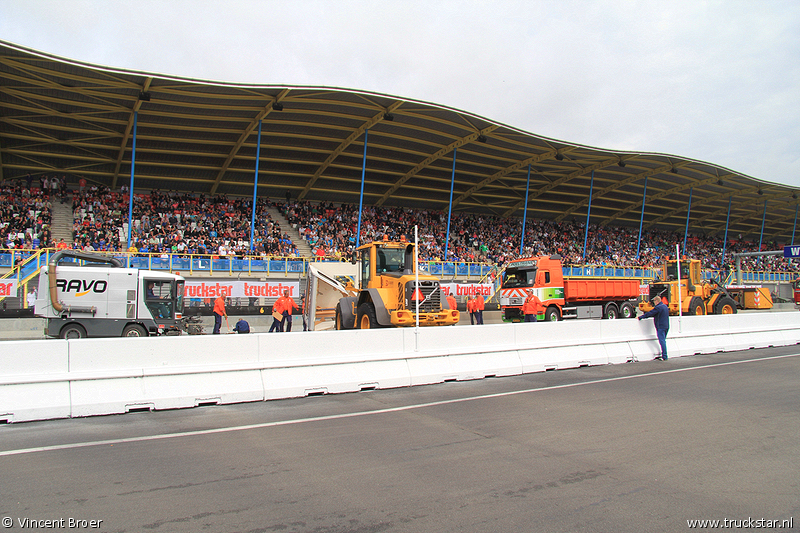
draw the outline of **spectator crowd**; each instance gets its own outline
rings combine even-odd
[[[225,195],[192,194],[158,190],[134,195],[130,249],[127,244],[129,196],[126,186],[115,192],[102,185],[87,186],[83,177],[72,190],[73,226],[73,248],[88,251],[130,252],[140,254],[204,254],[239,257],[296,257],[299,251],[286,230],[267,213],[270,208],[278,209],[312,249],[314,257],[346,259],[355,247],[359,214],[357,205],[291,200],[289,193],[284,203],[260,197],[256,204],[253,252],[250,245],[252,208],[251,198],[230,198]],[[413,240],[414,225],[419,228],[420,256],[425,261],[483,262],[500,265],[520,256],[560,254],[566,265],[595,265],[651,268],[675,253],[675,243],[683,245],[684,234],[657,229],[645,230],[639,242],[639,228],[598,226],[590,223],[584,257],[585,222],[573,220],[558,222],[527,217],[523,250],[520,255],[521,219],[455,212],[451,214],[448,240],[448,212],[395,207],[365,206],[362,211],[360,244],[384,238]],[[50,231],[52,202],[69,200],[66,176],[40,177],[37,184],[29,177],[0,183],[0,247],[11,249],[30,249],[54,247]],[[724,270],[734,267],[734,253],[758,251],[758,243],[743,240],[741,234],[727,242],[723,263],[723,243],[721,238],[689,234],[685,254],[693,258],[702,258],[705,269]],[[743,259],[743,267],[748,270],[798,271],[798,263],[776,256]],[[783,246],[772,242],[762,244],[761,250],[777,250]]]

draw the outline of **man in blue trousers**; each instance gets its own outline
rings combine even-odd
[[[661,349],[661,356],[654,359],[665,361],[668,359],[667,352],[666,339],[669,328],[669,309],[663,302],[661,297],[657,295],[652,301],[654,308],[650,311],[638,317],[639,320],[650,317],[654,317],[654,323],[658,339]]]

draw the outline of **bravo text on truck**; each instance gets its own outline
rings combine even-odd
[[[553,321],[569,318],[632,318],[636,316],[636,305],[639,294],[639,279],[564,279],[561,258],[557,255],[516,259],[507,263],[500,291],[500,304],[503,320],[514,322],[523,321],[522,307],[529,289],[533,289],[534,293],[543,303],[545,310],[539,320]]]
[[[420,326],[455,325],[459,320],[459,311],[450,308],[441,290],[439,279],[431,275],[418,273],[415,261],[415,244],[406,242],[375,241],[361,246],[356,250],[354,260],[360,265],[355,286],[349,285],[346,289],[349,295],[340,299],[335,310],[335,328],[339,330],[346,329],[368,329],[372,328],[414,326],[418,321]]]
[[[118,259],[109,256],[66,250],[53,254],[46,267],[42,267],[39,278],[38,296],[33,313],[46,319],[45,335],[67,339],[90,337],[139,337],[151,335],[177,335],[181,333],[184,298],[184,278],[178,275],[124,267]]]

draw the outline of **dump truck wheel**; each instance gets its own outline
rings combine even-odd
[[[687,314],[692,315],[700,316],[705,314],[705,305],[700,297],[693,297],[690,302],[689,308]]]
[[[637,315],[634,306],[629,302],[625,302],[620,305],[620,316],[623,318],[633,318]]]
[[[549,306],[545,311],[544,320],[553,322],[558,321],[560,317],[558,308],[554,306]]]
[[[359,305],[357,312],[357,323],[359,329],[370,329],[379,328],[380,326],[377,321],[376,312],[373,304],[368,302]]]
[[[617,319],[619,316],[619,309],[614,302],[610,302],[605,305],[603,313],[603,319]]]
[[[60,338],[65,339],[75,339],[86,338],[87,334],[85,330],[81,325],[77,324],[70,324],[61,329]]]
[[[122,333],[122,337],[143,337],[147,336],[147,332],[142,326],[135,324],[129,324],[124,328]]]
[[[726,296],[722,296],[715,304],[714,309],[715,314],[727,315],[728,314],[737,314],[737,309],[736,302],[732,299]]]

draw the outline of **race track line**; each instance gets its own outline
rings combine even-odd
[[[458,403],[540,392],[640,378],[735,365],[797,357],[800,353],[703,365],[692,367],[657,371],[649,373],[600,379],[588,381],[483,395],[473,396],[425,403],[350,413],[287,420],[247,425],[136,437],[103,440],[0,451],[0,457],[61,450],[149,441],[207,435],[307,423],[398,412]]]

